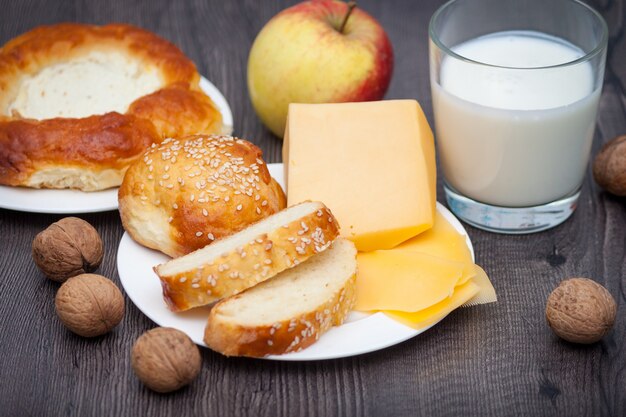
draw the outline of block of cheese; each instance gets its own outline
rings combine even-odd
[[[283,146],[283,157],[289,206],[305,200],[323,201],[338,219],[343,236],[353,241],[359,251],[389,249],[431,227],[434,221],[436,197],[436,179],[435,152],[432,132],[418,103],[414,100],[393,100],[375,102],[319,104],[290,104]]]
[[[476,274],[472,264],[447,260],[430,255],[406,250],[382,250],[362,253],[357,254],[357,300],[355,309],[361,311],[394,310],[409,312],[416,312],[432,306],[444,300],[452,295],[456,287],[467,282]]]

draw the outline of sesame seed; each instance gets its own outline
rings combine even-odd
[[[242,204],[238,204],[240,205],[237,205],[236,209],[237,211],[241,211],[242,209]]]
[[[203,233],[199,231],[194,234],[198,237],[202,236]]]
[[[215,240],[215,238],[213,234],[212,233],[208,233],[207,236],[210,240]]]
[[[186,277],[181,277],[179,280],[180,283],[184,283],[187,279]]]
[[[190,286],[193,288],[199,288],[200,286],[200,284],[196,283],[195,283]]]
[[[208,212],[207,210],[203,208],[202,211],[203,215],[206,217],[208,216]]]

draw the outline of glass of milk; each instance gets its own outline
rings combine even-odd
[[[432,17],[429,28],[430,70],[437,147],[445,178],[444,187],[448,204],[456,215],[476,227],[500,233],[531,233],[554,227],[568,218],[575,209],[588,164],[604,71],[608,35],[606,24],[600,15],[582,2],[573,0],[452,0],[441,7]]]

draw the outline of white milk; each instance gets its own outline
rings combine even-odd
[[[513,32],[500,32],[471,40],[451,49],[462,57],[492,65],[482,65],[447,56],[441,64],[440,85],[433,80],[432,87],[437,142],[446,180],[456,190],[469,197],[484,203],[509,207],[533,206],[554,201],[575,191],[582,183],[590,152],[600,88],[594,89],[593,70],[588,62],[561,67],[542,68],[570,62],[584,55],[582,51],[566,41],[536,32],[517,31]]]

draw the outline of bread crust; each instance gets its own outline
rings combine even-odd
[[[232,252],[224,254],[213,262],[202,267],[172,275],[164,275],[161,264],[154,269],[161,280],[165,300],[172,311],[181,311],[208,304],[240,292],[270,278],[287,269],[297,265],[314,255],[327,249],[339,235],[339,225],[329,209],[320,204],[320,209],[268,233],[263,234]]]
[[[41,188],[73,188],[92,191],[119,185],[127,166],[141,155],[147,146],[174,134],[179,135],[202,133],[222,133],[222,117],[213,102],[199,88],[200,77],[193,63],[173,44],[146,30],[123,24],[101,26],[68,23],[39,27],[8,42],[0,50],[0,114],[0,179],[0,184]],[[55,118],[44,120],[25,119],[17,114],[6,116],[7,108],[16,95],[23,79],[34,74],[49,66],[64,62],[95,50],[104,52],[108,49],[131,56],[145,65],[156,69],[163,83],[160,90],[136,100],[131,104],[126,114],[113,112],[82,118]],[[102,182],[60,177],[55,177],[54,170],[59,168],[77,172],[76,176],[97,177],[99,171],[114,170],[117,180]]]
[[[355,288],[356,274],[354,274],[339,291],[334,294],[323,304],[312,310],[297,316],[266,326],[243,326],[231,323],[220,314],[220,306],[232,299],[245,296],[245,292],[219,302],[211,309],[205,330],[204,341],[210,348],[227,356],[263,357],[269,355],[276,355],[300,351],[316,342],[320,336],[334,326],[341,325],[355,304],[356,296]]]

